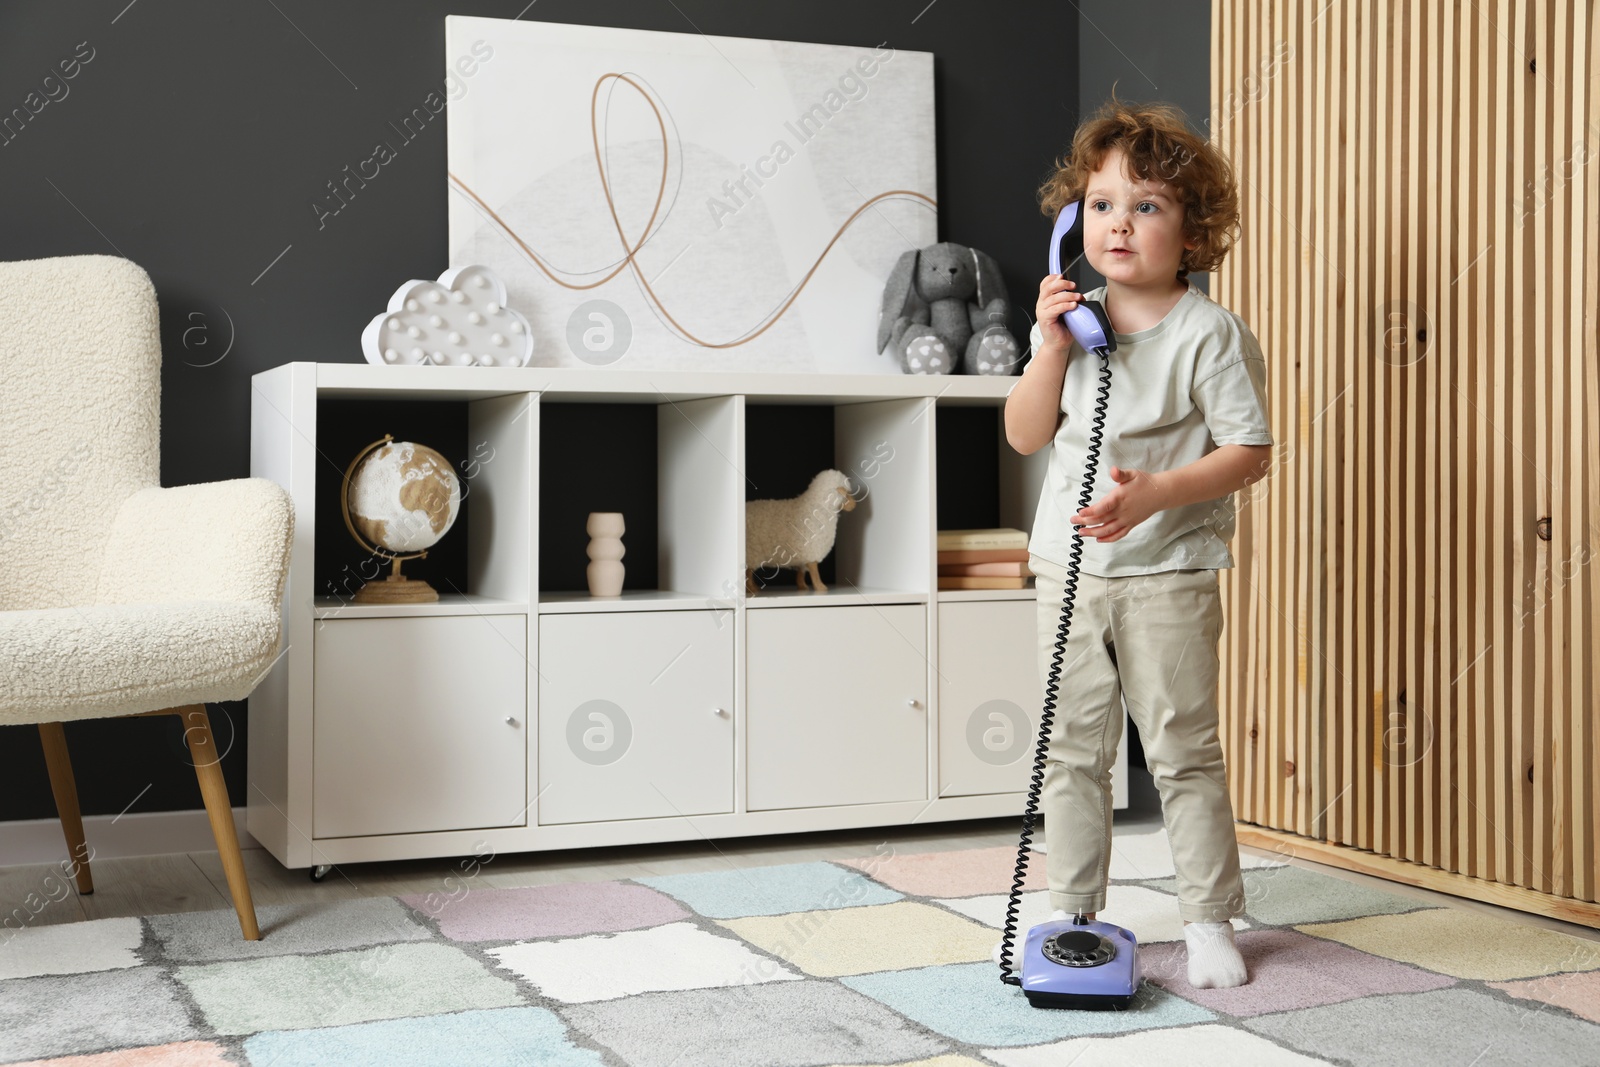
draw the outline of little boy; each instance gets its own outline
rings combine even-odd
[[[1215,271],[1238,229],[1237,192],[1230,164],[1168,105],[1129,106],[1113,100],[1076,131],[1070,152],[1040,191],[1042,211],[1052,220],[1065,202],[1082,201],[1085,255],[1107,284],[1081,297],[1063,273],[1041,281],[1031,360],[1006,401],[1006,439],[1022,455],[1052,445],[1029,546],[1037,587],[1040,670],[1047,683],[1059,630],[1065,580],[1075,543],[1082,548],[1069,635],[1058,670],[1057,701],[1041,796],[1050,902],[1057,913],[1094,915],[1105,906],[1112,823],[1110,769],[1120,739],[1125,699],[1159,792],[1173,859],[1192,986],[1233,987],[1248,980],[1229,919],[1242,913],[1244,898],[1215,705],[1221,611],[1216,569],[1232,567],[1233,493],[1266,474],[1271,454],[1263,355],[1247,325],[1186,281],[1189,271]],[[1109,360],[1111,383],[1092,504],[1078,511],[1101,375],[1101,358],[1078,347],[1059,318],[1085,298],[1101,300],[1117,337]]]

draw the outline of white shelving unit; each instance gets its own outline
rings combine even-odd
[[[286,651],[250,698],[248,829],[288,868],[323,864],[708,838],[1020,814],[1040,704],[1033,590],[937,591],[935,544],[941,413],[960,424],[990,462],[963,489],[1000,525],[1029,529],[1047,454],[1020,457],[1005,444],[1000,413],[1013,378],[707,374],[523,368],[444,368],[293,362],[253,376],[251,473],[280,482],[296,502],[295,541],[283,606]],[[461,456],[445,441],[412,434],[459,462],[473,457],[459,526],[445,540],[463,539],[465,588],[450,587],[436,604],[369,606],[349,602],[355,584],[319,571],[318,538],[347,550],[339,512],[321,513],[349,458],[341,444],[319,439],[319,411],[334,403],[363,414],[341,433],[381,437],[390,404],[466,422]],[[840,516],[828,592],[802,592],[781,584],[745,598],[743,563],[746,486],[769,483],[747,428],[796,405],[826,406],[817,425],[832,425],[831,464],[857,482],[858,507]],[[626,514],[630,534],[654,534],[656,586],[605,599],[541,585],[541,542],[558,534],[572,544],[573,502],[546,493],[562,477],[638,479],[645,458],[606,447],[602,424],[582,453],[541,440],[542,417],[552,434],[589,410],[655,429],[655,514]],[[1119,752],[1113,801],[1126,806],[1126,756]],[[813,438],[796,444],[826,455],[831,443]]]

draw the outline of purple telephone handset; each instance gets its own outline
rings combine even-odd
[[[1076,309],[1062,316],[1063,323],[1085,351],[1094,352],[1102,348],[1108,353],[1116,349],[1115,333],[1104,308],[1098,301],[1082,300]],[[1049,258],[1050,274],[1060,274],[1083,256],[1083,231],[1080,201],[1072,201],[1063,206],[1057,218],[1051,240]]]

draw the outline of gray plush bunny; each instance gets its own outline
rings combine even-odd
[[[962,245],[946,242],[903,253],[893,269],[884,291],[877,338],[880,353],[889,345],[907,374],[944,374],[955,373],[1009,375],[1020,372],[1020,347],[1005,326],[1011,308],[997,263],[989,255]]]

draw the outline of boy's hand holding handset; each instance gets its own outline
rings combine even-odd
[[[1051,349],[1053,354],[1065,359],[1070,348],[1073,338],[1062,320],[1062,316],[1075,310],[1081,303],[1082,297],[1076,290],[1076,284],[1062,273],[1047,275],[1040,283],[1039,298],[1036,307],[1036,318],[1039,325],[1042,339],[1040,350]]]

